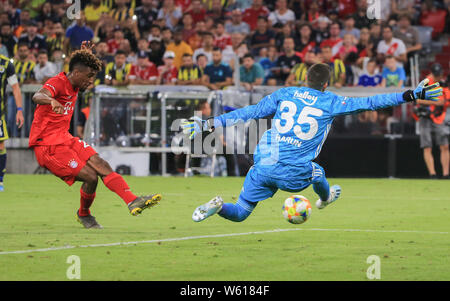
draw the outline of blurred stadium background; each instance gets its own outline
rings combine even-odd
[[[119,173],[134,175],[191,175],[196,172],[186,168],[196,165],[206,167],[198,172],[216,176],[244,176],[252,163],[251,155],[234,153],[187,160],[185,155],[173,154],[171,146],[178,132],[172,128],[173,120],[190,117],[198,110],[206,117],[256,103],[264,96],[285,85],[303,85],[306,68],[316,62],[329,63],[333,74],[329,90],[345,96],[366,96],[378,93],[400,92],[427,77],[448,87],[450,52],[450,1],[406,0],[379,0],[374,2],[350,0],[289,0],[163,0],[111,0],[75,1],[12,0],[3,2],[0,10],[1,40],[0,53],[12,59],[19,78],[24,101],[25,125],[20,131],[14,124],[15,108],[14,100],[10,93],[6,97],[7,121],[10,138],[6,143],[8,150],[8,173],[45,173],[37,164],[32,151],[28,150],[28,136],[34,109],[31,96],[47,79],[66,69],[71,50],[79,48],[83,39],[95,42],[95,52],[105,65],[92,88],[79,97],[70,132],[88,141]],[[405,104],[401,107],[337,118],[318,161],[331,177],[426,177],[430,175],[425,164],[419,142],[418,123],[414,106]],[[450,122],[448,89],[442,106],[431,109],[448,130]],[[231,137],[225,135],[224,142],[249,151],[248,130]],[[440,151],[448,156],[448,144],[433,149],[437,174],[442,175]]]

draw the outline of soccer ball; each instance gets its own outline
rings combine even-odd
[[[308,199],[303,196],[299,195],[293,195],[286,199],[282,208],[282,212],[285,219],[289,222],[293,224],[302,224],[310,218],[312,209],[311,205]]]

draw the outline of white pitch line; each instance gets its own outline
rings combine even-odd
[[[429,231],[401,230],[383,230],[361,229],[335,229],[305,228],[297,228],[293,229],[277,229],[262,231],[247,232],[209,235],[193,236],[173,238],[150,240],[138,241],[122,242],[86,245],[75,246],[67,245],[66,246],[27,250],[7,251],[0,252],[0,255],[17,254],[21,254],[37,252],[44,252],[80,248],[85,248],[106,247],[126,245],[146,244],[162,242],[166,242],[190,240],[197,239],[226,237],[273,233],[295,231],[323,231],[346,232],[364,232],[387,233],[404,233],[427,234],[449,234],[449,232]]]

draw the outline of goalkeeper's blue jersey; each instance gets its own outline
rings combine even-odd
[[[328,91],[323,92],[306,87],[286,87],[278,90],[262,99],[258,104],[239,109],[219,116],[215,118],[215,126],[230,126],[239,122],[266,117],[274,114],[271,128],[264,133],[256,148],[254,155],[255,166],[261,171],[273,177],[284,178],[291,176],[305,176],[305,170],[311,168],[311,163],[319,154],[330,130],[333,121],[336,116],[368,110],[375,110],[404,103],[402,93],[385,94],[368,97],[354,98],[340,96]]]

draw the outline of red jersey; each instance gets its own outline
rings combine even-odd
[[[77,98],[78,90],[73,88],[72,85],[64,72],[60,72],[57,76],[53,77],[46,81],[42,88],[46,89],[51,92],[52,97],[64,106],[64,114],[58,114],[52,111],[52,105],[37,105],[34,115],[29,138],[29,147],[40,145],[57,145],[61,144],[74,137],[69,133],[70,123],[74,110],[75,103]]]
[[[158,74],[160,74],[162,78],[162,84],[173,83],[177,82],[178,72],[177,67],[173,66],[168,70],[166,71],[163,69],[167,68],[163,65],[159,66],[158,67]]]
[[[192,10],[188,11],[187,13],[188,13],[192,16],[193,22],[195,25],[197,22],[204,21],[206,16],[206,11],[205,9],[201,9],[199,12],[195,12]]]
[[[244,11],[242,16],[242,20],[249,25],[251,30],[255,30],[257,26],[257,20],[259,16],[263,16],[268,17],[268,16],[270,12],[265,6],[263,6],[258,9],[254,9],[253,7],[248,8]]]
[[[231,36],[227,34],[223,34],[222,36],[216,36],[214,42],[214,46],[218,47],[222,50],[224,50],[227,46],[231,46],[232,45]]]
[[[150,62],[149,66],[145,68],[142,68],[137,65],[132,65],[129,76],[130,79],[154,80],[156,80],[156,79],[158,75],[158,71],[155,64],[154,64]]]

